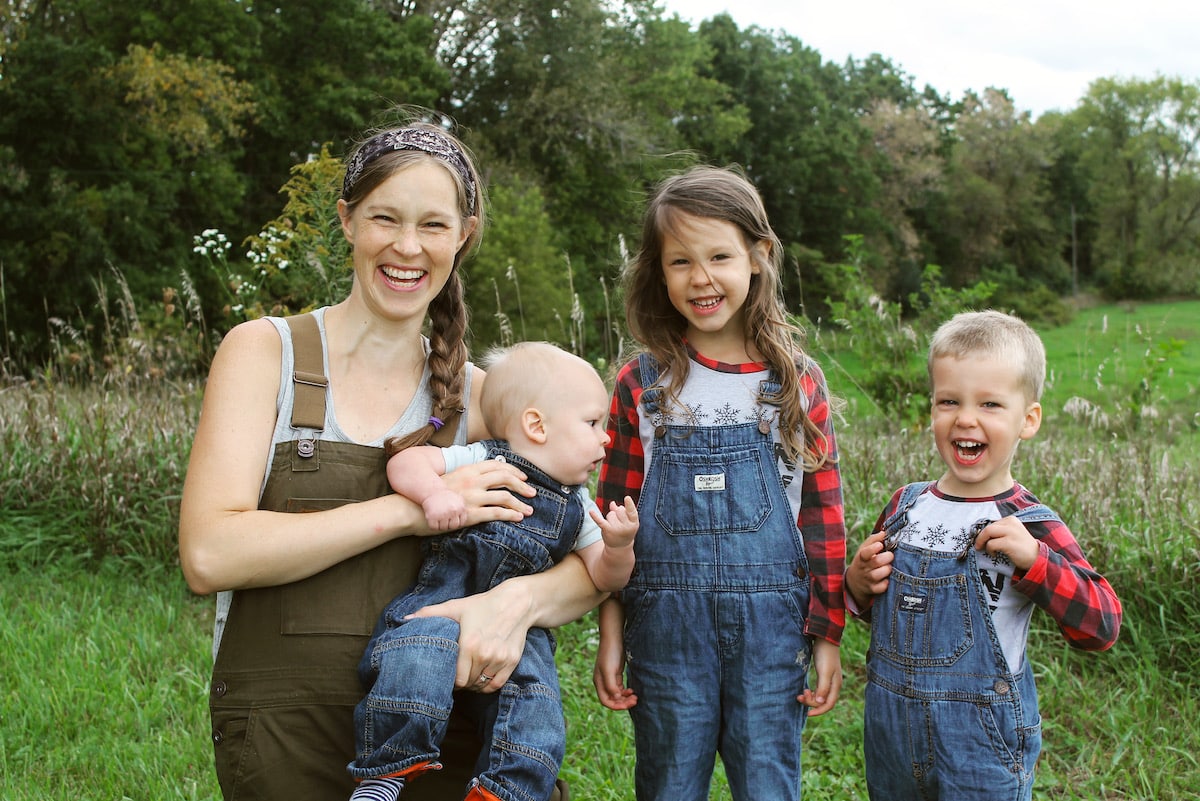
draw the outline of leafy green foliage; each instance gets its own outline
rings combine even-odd
[[[833,323],[846,331],[849,339],[841,347],[855,352],[862,366],[857,385],[882,413],[913,426],[927,416],[929,395],[926,355],[929,340],[938,325],[959,311],[984,308],[994,289],[993,285],[984,282],[957,291],[942,284],[940,268],[931,264],[924,269],[920,291],[909,296],[908,315],[901,303],[884,300],[871,286],[861,267],[862,247],[861,238],[849,237],[849,254],[845,262],[830,267],[841,295],[827,300]]]
[[[1081,137],[1080,166],[1088,171],[1090,210],[1096,224],[1095,253],[1097,278],[1110,297],[1144,298],[1179,292],[1194,294],[1198,288],[1196,264],[1200,258],[1200,156],[1195,146],[1200,133],[1200,84],[1161,76],[1148,80],[1108,78],[1094,82],[1078,108],[1067,117],[1068,126]]]

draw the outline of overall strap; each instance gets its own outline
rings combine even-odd
[[[1048,507],[1043,504],[1036,504],[1014,512],[1014,516],[1026,523],[1033,522],[1046,522],[1053,521],[1062,522],[1060,517]]]
[[[897,505],[896,511],[883,522],[882,530],[891,533],[907,525],[908,512],[918,498],[933,482],[929,481],[908,483],[902,490]]]
[[[659,411],[658,400],[659,390],[651,388],[658,380],[660,373],[657,360],[648,353],[644,352],[638,355],[638,365],[640,382],[643,390],[641,402],[650,414]]]
[[[294,356],[294,366],[292,380],[295,386],[295,394],[291,422],[292,427],[323,430],[326,410],[326,388],[329,380],[324,374],[324,354],[316,318],[312,313],[286,317],[292,335]]]

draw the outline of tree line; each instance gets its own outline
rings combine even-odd
[[[740,165],[759,188],[789,257],[784,289],[790,309],[819,321],[843,295],[837,280],[851,240],[865,281],[885,300],[904,300],[920,290],[926,265],[937,265],[947,287],[993,284],[994,301],[1032,317],[1054,313],[1060,297],[1080,290],[1126,299],[1200,294],[1200,81],[1168,76],[1097,79],[1074,109],[1031,118],[1002,87],[953,98],[915,82],[883,53],[835,64],[788,32],[739,26],[726,14],[692,25],[646,0],[295,0],[270,6],[243,0],[11,0],[0,13],[0,356],[19,366],[45,359],[56,324],[94,330],[112,296],[104,286],[117,273],[132,299],[171,299],[186,284],[217,332],[237,321],[239,304],[229,300],[252,281],[265,310],[296,310],[316,302],[310,281],[282,280],[259,265],[278,234],[292,242],[291,263],[313,265],[328,284],[339,254],[333,209],[339,160],[355,136],[397,103],[419,105],[454,118],[486,173],[495,223],[466,275],[477,345],[509,337],[569,340],[579,353],[612,357],[619,334],[616,280],[646,189],[663,174],[694,161]],[[226,245],[217,270],[200,232],[220,232]]]

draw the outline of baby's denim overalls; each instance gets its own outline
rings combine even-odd
[[[896,537],[893,568],[886,591],[873,601],[865,708],[864,746],[868,753],[867,778],[871,798],[886,801],[941,799],[952,801],[1021,801],[1030,799],[1034,769],[1041,745],[1041,727],[1033,673],[1027,659],[1016,674],[1010,671],[997,637],[973,546],[959,554],[930,550],[904,540],[908,499],[902,498],[898,509],[883,526]]]
[[[812,647],[803,631],[809,604],[810,583],[802,539],[783,489],[770,428],[751,423],[712,427],[658,425],[639,501],[641,512],[634,573],[623,595],[627,618],[625,633],[629,685],[639,699],[631,711],[636,737],[636,793],[639,801],[707,798],[716,752],[721,754],[734,798],[740,801],[793,801],[800,796],[800,746],[808,709],[795,699],[804,691]],[[641,359],[642,387],[652,386],[658,375],[652,359]],[[657,390],[648,390],[642,395],[643,413],[655,419]]]
[[[439,756],[439,748],[452,707],[456,704],[478,719],[485,742],[474,771],[484,787],[507,801],[541,801],[550,797],[565,750],[565,727],[554,660],[555,641],[547,629],[530,628],[521,661],[499,693],[490,695],[465,693],[452,698],[458,655],[458,622],[440,617],[403,620],[404,616],[425,606],[489,590],[508,578],[542,572],[570,554],[586,513],[576,487],[560,485],[535,466],[511,452],[503,441],[486,441],[488,458],[502,458],[524,471],[538,496],[527,500],[535,511],[518,523],[497,521],[424,540],[424,556],[417,584],[386,607],[360,665],[360,676],[370,691],[355,711],[358,757],[350,766],[351,775],[361,778],[393,774]]]

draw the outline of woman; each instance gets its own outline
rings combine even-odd
[[[354,788],[345,769],[353,755],[352,709],[363,693],[355,670],[380,608],[414,579],[419,557],[415,536],[431,534],[420,507],[389,491],[382,444],[393,437],[410,444],[438,436],[461,443],[488,435],[476,406],[483,373],[465,360],[466,313],[459,270],[462,259],[477,244],[486,218],[478,172],[462,143],[438,126],[415,123],[377,133],[361,144],[349,163],[337,212],[353,254],[354,283],[346,301],[294,319],[265,318],[238,325],[224,338],[211,367],[181,504],[180,561],[189,586],[197,593],[219,592],[210,702],[218,777],[225,798],[324,799],[347,797]],[[461,625],[457,686],[487,692],[501,686],[517,662],[529,627],[560,625],[581,615],[600,599],[581,562],[572,556],[550,572],[509,581],[488,593],[429,608],[421,614],[454,617]],[[531,495],[518,470],[492,462],[459,469],[443,479],[469,501],[469,525],[490,520],[518,520],[530,509],[509,491]],[[479,751],[468,724],[451,725],[444,770],[414,783],[406,798],[459,799],[474,758],[457,765],[450,739],[467,755]]]

